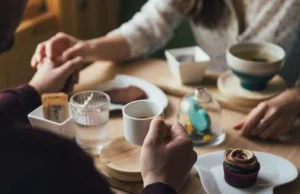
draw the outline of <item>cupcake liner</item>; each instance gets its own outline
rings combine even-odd
[[[225,167],[228,171],[229,170],[234,173],[239,174],[246,174],[253,173],[259,170],[260,166],[261,165],[258,165],[252,168],[246,169],[248,168],[243,168],[236,166],[234,166],[225,162],[223,163],[224,169]]]
[[[231,171],[224,166],[224,177],[226,182],[230,185],[237,188],[246,188],[250,187],[256,183],[258,175],[259,169],[259,168],[254,172],[250,173],[246,173],[242,174],[236,173]]]

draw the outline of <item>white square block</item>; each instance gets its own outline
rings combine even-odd
[[[166,50],[165,55],[167,59],[168,65],[174,77],[184,84],[193,83],[198,83],[202,81],[205,76],[205,74],[207,67],[211,64],[211,60],[210,56],[205,53],[200,47],[196,46],[192,47],[188,47]],[[194,61],[185,61],[181,62],[176,59],[180,56],[192,56],[194,57]]]
[[[70,116],[68,119],[61,123],[58,123],[44,118],[42,106],[37,107],[35,110],[28,114],[28,118],[31,124],[34,128],[42,129],[68,138],[74,138],[75,136],[75,125],[72,118]],[[70,107],[69,105],[69,112],[71,112]]]

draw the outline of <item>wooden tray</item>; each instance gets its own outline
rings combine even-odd
[[[126,64],[120,64],[118,65],[111,62],[96,62],[82,71],[80,73],[80,84],[75,87],[75,92],[76,92],[88,89],[96,85],[114,78],[118,74],[125,74],[133,76],[138,77],[154,84],[159,87],[167,93],[174,96],[181,97],[194,92],[194,89],[200,86],[204,86],[211,94],[213,94],[220,103],[223,108],[225,108],[244,113],[249,113],[261,100],[249,103],[241,103],[240,99],[236,101],[236,96],[228,95],[228,91],[225,96],[224,91],[220,92],[217,85],[217,80],[221,74],[217,72],[211,71],[207,71],[205,78],[201,83],[197,84],[183,85],[174,79],[169,69],[166,61],[162,60],[152,59],[147,59],[149,60],[138,61],[134,63]],[[277,93],[286,87],[282,78],[276,77],[274,83],[279,85]],[[89,76],[83,76],[85,75],[91,75]]]
[[[80,84],[75,87],[75,92],[82,91],[113,78],[117,73],[126,74],[142,78],[159,86],[160,79],[169,84],[161,84],[161,87],[169,94],[176,93],[176,96],[181,96],[193,91],[193,89],[198,85],[183,86],[174,82],[165,62],[161,60],[149,60],[126,65],[117,65],[111,62],[97,62],[85,69],[80,74]],[[253,139],[248,139],[242,136],[239,136],[232,128],[233,123],[237,123],[245,116],[242,114],[225,110],[223,115],[224,123],[224,129],[226,129],[227,135],[226,141],[221,145],[217,147],[207,147],[195,148],[198,154],[203,154],[214,151],[224,150],[229,147],[236,147],[271,153],[279,155],[288,159],[295,164],[299,170],[300,159],[298,154],[300,150],[299,143],[299,135],[290,135],[293,140],[289,143],[281,143],[260,141]],[[111,186],[112,187],[135,194],[139,193],[143,186],[142,182],[133,182],[119,181],[108,174],[106,166],[102,163],[101,156],[95,158],[95,164],[97,168],[106,178]],[[206,193],[201,185],[199,177],[195,170],[193,169],[188,179],[179,194],[193,194]],[[123,134],[121,128],[122,120],[119,116],[111,118],[109,125],[111,129],[110,133],[110,137],[118,137]],[[216,77],[219,77],[213,72],[208,72],[208,75],[202,84],[218,97],[219,93],[216,87]],[[280,187],[275,189],[274,193],[299,193],[300,189],[300,177],[294,183]],[[171,106],[168,107],[168,120],[175,120],[175,108],[178,102],[179,103],[178,99],[174,97],[169,98]],[[234,104],[226,104],[226,100],[222,101],[223,96],[219,99],[223,107],[239,111],[245,111],[244,107]],[[294,130],[298,132],[299,126]],[[180,86],[183,88],[175,88]],[[251,110],[249,106],[247,110]]]
[[[124,74],[135,76],[146,80],[156,85],[169,94],[174,96],[181,97],[194,92],[194,89],[200,86],[204,86],[211,94],[213,94],[223,107],[229,109],[241,112],[246,113],[250,112],[253,108],[253,106],[245,106],[235,103],[220,93],[217,87],[217,80],[220,74],[220,73],[212,71],[207,71],[205,79],[201,83],[197,84],[184,85],[175,80],[172,75],[169,69],[166,61],[162,60],[156,60],[153,59],[149,60],[140,61],[130,64],[126,64],[122,66],[120,64],[118,72]]]
[[[115,178],[109,174],[109,170],[107,169],[106,165],[104,165],[101,159],[103,157],[99,156],[95,158],[94,159],[96,167],[99,171],[106,179],[111,187],[122,190],[123,191],[128,192],[131,194],[140,194],[140,193],[143,188],[143,183],[141,182],[131,182],[119,180]],[[194,169],[193,168],[190,174],[186,180],[179,194],[189,194],[206,193],[203,188],[198,174],[196,170]]]
[[[138,61],[134,63],[126,64],[120,64],[118,65],[111,62],[106,62],[100,61],[92,64],[80,72],[80,77],[79,84],[75,86],[74,93],[85,90],[112,79],[118,74],[125,74],[137,77],[145,80],[159,87],[168,94],[179,97],[183,97],[183,96],[194,92],[194,89],[200,86],[204,86],[211,94],[213,94],[223,107],[229,109],[241,112],[246,113],[250,112],[254,106],[242,106],[233,102],[229,99],[222,95],[219,91],[217,87],[217,80],[220,74],[216,72],[208,71],[204,80],[199,84],[183,85],[174,79],[165,60],[151,59],[148,60]]]
[[[283,91],[287,88],[287,86],[284,80],[279,76],[278,75],[273,78],[268,84],[267,88],[261,91],[250,91],[245,89],[240,85],[240,81],[238,77],[237,77],[230,71],[219,76],[217,85],[218,85],[219,92],[229,100],[232,102],[234,102],[239,105],[244,106],[254,107],[260,103],[261,102],[269,99],[277,95]]]

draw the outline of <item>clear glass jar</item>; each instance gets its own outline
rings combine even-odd
[[[225,133],[222,127],[221,120],[222,109],[218,101],[203,87],[198,87],[200,88],[195,89],[194,93],[186,96],[181,100],[177,116],[178,121],[185,126],[187,132],[189,136],[193,141],[195,146],[217,145],[223,142],[225,138]]]

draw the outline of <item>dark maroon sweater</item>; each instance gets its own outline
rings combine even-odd
[[[7,194],[27,193],[36,194],[40,193],[47,194],[75,194],[79,193],[94,194],[110,194],[111,192],[108,185],[102,176],[98,173],[93,164],[93,160],[82,151],[76,144],[71,141],[46,132],[41,130],[36,130],[29,127],[29,123],[26,115],[39,106],[41,103],[39,94],[31,87],[27,85],[23,85],[15,89],[6,90],[0,93],[0,121],[1,125],[0,130],[0,194]],[[141,194],[175,194],[174,189],[163,183],[155,183],[146,187]]]

